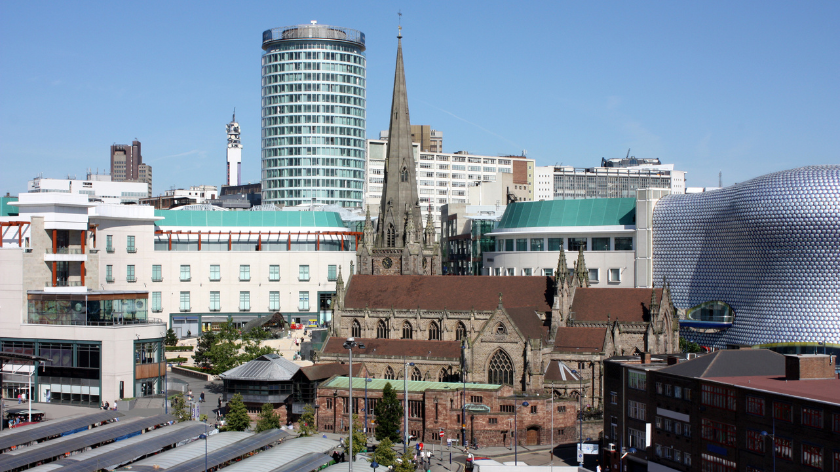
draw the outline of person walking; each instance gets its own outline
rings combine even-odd
[[[200,397],[199,402],[201,403],[205,402],[205,394],[203,391],[200,393]]]

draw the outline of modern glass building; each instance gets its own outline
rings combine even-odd
[[[263,32],[262,83],[262,202],[295,206],[313,201],[350,207],[361,206],[363,202],[365,159],[366,58],[364,33],[357,30],[313,23],[311,24],[274,28]]]

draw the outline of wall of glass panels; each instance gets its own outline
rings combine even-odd
[[[146,323],[148,319],[147,298],[127,298],[139,296],[132,294],[123,299],[107,300],[98,299],[82,294],[75,296],[45,294],[29,295],[27,314],[27,322],[34,324],[71,325],[84,325],[101,326],[117,324],[127,324]]]

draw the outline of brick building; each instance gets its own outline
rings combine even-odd
[[[475,442],[480,446],[512,446],[513,431],[518,431],[519,445],[532,445],[551,444],[552,423],[554,428],[554,444],[577,442],[577,402],[570,400],[553,400],[547,395],[517,395],[510,385],[472,383],[411,381],[406,384],[408,392],[409,432],[423,442],[440,443],[439,431],[443,431],[446,439],[456,439],[459,445],[462,439],[462,424],[466,425],[465,434],[470,443]],[[343,432],[348,430],[350,405],[349,398],[349,378],[336,376],[320,385],[317,390],[318,431]],[[380,399],[386,383],[390,382],[400,402],[404,402],[404,386],[402,380],[375,379],[367,383],[369,436],[375,433],[376,422],[372,412]],[[353,411],[364,423],[365,391],[365,379],[356,377],[353,381]],[[465,409],[466,422],[462,423],[462,413]]]
[[[784,355],[761,349],[719,351],[689,360],[645,355],[610,359],[605,362],[607,401],[604,420],[605,440],[605,462],[614,470],[619,466],[619,458],[631,447],[637,451],[624,457],[624,470],[675,471],[759,471],[840,470],[840,382],[837,378],[834,355]]]

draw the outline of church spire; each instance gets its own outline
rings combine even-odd
[[[578,283],[578,286],[583,287],[589,287],[590,283],[589,278],[589,274],[585,264],[584,251],[583,247],[580,247],[577,261],[575,263],[575,277],[574,281]]]
[[[565,255],[565,251],[561,246],[555,277],[558,286],[563,286],[566,282],[568,272],[567,263]]]

